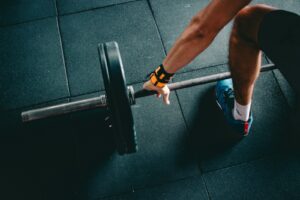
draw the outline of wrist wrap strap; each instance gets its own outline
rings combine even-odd
[[[150,78],[151,83],[157,87],[162,88],[170,81],[174,74],[175,73],[170,73],[166,72],[163,65],[161,64],[155,71],[151,73]]]

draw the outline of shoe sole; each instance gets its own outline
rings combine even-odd
[[[216,88],[215,91],[216,103],[221,110],[223,111],[223,110],[217,99],[217,97]]]
[[[216,103],[219,108],[223,111],[223,110],[221,106],[217,100],[216,99]]]

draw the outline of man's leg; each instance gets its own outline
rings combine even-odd
[[[260,24],[266,14],[276,9],[275,8],[259,4],[261,5],[249,6],[244,8],[236,15],[230,40],[229,61],[230,68],[232,75],[232,79],[227,79],[218,82],[216,86],[216,99],[219,106],[222,110],[227,121],[230,126],[239,133],[245,136],[249,133],[253,120],[252,115],[250,111],[251,107],[251,101],[254,85],[260,71],[261,53],[258,43],[258,33],[260,28]]]
[[[250,110],[251,104],[251,100],[253,92],[255,82],[259,74],[261,62],[261,51],[257,39],[260,24],[264,16],[271,11],[275,10],[275,8],[265,5],[260,4],[253,6],[248,6],[241,10],[237,15],[235,19],[230,39],[229,50],[229,63],[232,76],[233,83],[235,95],[235,99],[233,115],[235,119],[246,121],[249,119]]]
[[[238,131],[243,131],[245,135],[249,132],[253,117],[249,115],[250,111],[251,101],[254,85],[259,73],[260,65],[260,49],[272,60],[295,90],[300,98],[300,81],[298,77],[300,73],[300,62],[299,58],[300,48],[300,16],[291,12],[280,10],[264,5],[248,6],[240,11],[236,17],[230,41],[230,53],[229,57],[233,80],[226,80],[218,82],[216,89],[216,93],[217,101],[224,113],[228,123]],[[245,115],[246,111],[248,111],[248,115]],[[244,127],[244,132],[241,128]]]

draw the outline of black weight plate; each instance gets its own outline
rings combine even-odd
[[[104,44],[100,44],[99,47],[100,60],[104,83],[106,92],[107,100],[108,107],[110,116],[112,120],[112,126],[119,154],[126,154],[133,153],[137,151],[136,137],[136,132],[134,124],[133,117],[126,84],[126,80],[124,75],[124,71],[118,45],[116,42],[109,42]]]

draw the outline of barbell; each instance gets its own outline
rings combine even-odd
[[[72,113],[79,111],[100,108],[107,108],[111,123],[112,131],[114,135],[118,153],[122,155],[137,152],[137,144],[136,131],[132,114],[131,105],[135,105],[135,99],[155,94],[155,91],[141,90],[134,92],[133,86],[127,86],[121,57],[118,45],[116,42],[109,42],[100,44],[99,43],[98,50],[105,89],[105,94],[97,97],[89,98],[82,100],[78,100],[73,102],[63,103],[51,106],[39,108],[22,112],[21,115],[23,123],[51,117],[61,115]],[[168,84],[168,86],[171,91],[194,86],[208,83],[229,78],[231,77],[230,71],[221,73],[210,75],[188,80]],[[267,71],[275,69],[274,64],[268,64],[261,67],[261,71]]]

